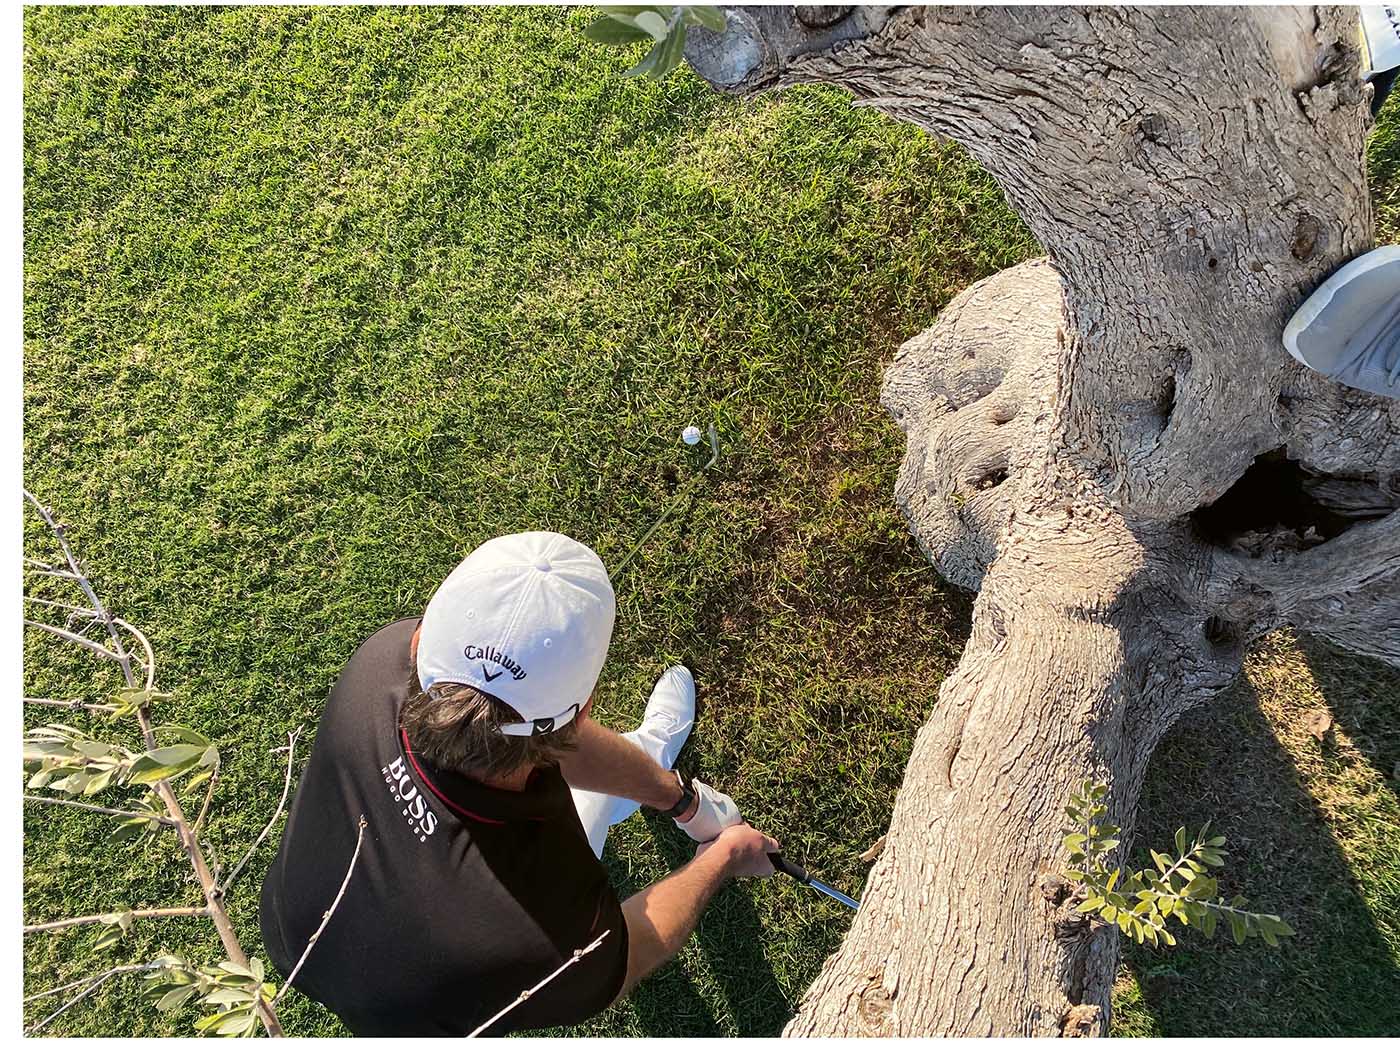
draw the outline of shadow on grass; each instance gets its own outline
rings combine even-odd
[[[1350,743],[1350,749],[1366,760],[1393,795],[1400,799],[1400,699],[1400,673],[1374,660],[1349,654],[1318,640],[1301,639],[1300,647],[1336,723]],[[1338,754],[1338,736],[1330,731],[1322,739],[1323,755]]]
[[[1128,944],[1124,961],[1136,976],[1140,997],[1119,1000],[1118,1033],[1136,1033],[1148,1019],[1152,1033],[1170,1035],[1336,1035],[1393,1034],[1400,1025],[1400,962],[1388,937],[1396,928],[1379,924],[1368,902],[1393,891],[1400,854],[1380,855],[1369,865],[1344,850],[1358,834],[1346,819],[1348,810],[1372,801],[1379,788],[1335,777],[1337,766],[1321,766],[1304,745],[1317,743],[1304,733],[1296,751],[1286,748],[1275,731],[1298,743],[1301,705],[1272,684],[1278,661],[1272,652],[1264,661],[1267,693],[1246,677],[1222,698],[1185,716],[1156,753],[1144,787],[1134,865],[1150,864],[1146,847],[1164,848],[1178,825],[1192,829],[1208,819],[1228,840],[1229,856],[1220,874],[1223,895],[1243,894],[1252,910],[1280,914],[1298,932],[1275,951],[1256,939],[1237,947],[1225,936],[1208,941],[1194,933],[1181,933],[1177,948],[1161,951]],[[1381,695],[1349,677],[1318,671],[1318,687],[1327,694],[1339,722],[1361,723],[1393,741],[1399,708],[1380,709],[1367,700]],[[1346,667],[1355,671],[1356,658],[1346,658]]]

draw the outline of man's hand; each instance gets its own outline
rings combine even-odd
[[[730,797],[697,780],[693,780],[692,785],[697,799],[695,811],[686,821],[675,821],[687,835],[697,842],[707,843],[719,836],[726,828],[743,823],[743,819],[734,802]]]
[[[725,854],[730,875],[734,877],[767,877],[772,875],[775,869],[767,854],[779,851],[780,845],[775,839],[759,832],[744,822],[727,828],[716,838],[698,847],[696,857],[702,857],[713,848],[719,847]]]

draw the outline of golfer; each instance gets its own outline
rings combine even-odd
[[[670,667],[655,686],[639,729],[619,736],[588,717],[614,624],[615,598],[607,572],[591,549],[559,533],[531,532],[495,538],[478,547],[440,586],[421,617],[390,623],[361,644],[330,694],[276,857],[262,886],[262,936],[274,965],[288,976],[335,900],[355,849],[360,816],[368,821],[357,862],[331,919],[295,977],[294,987],[327,1006],[360,1036],[463,1035],[479,1026],[600,936],[602,944],[489,1028],[488,1034],[577,1023],[606,1009],[680,949],[715,893],[732,877],[771,875],[776,842],[745,825],[730,797],[670,770],[695,718],[695,686],[686,667]],[[690,863],[619,904],[599,859],[608,828],[641,806],[663,811],[701,845]]]

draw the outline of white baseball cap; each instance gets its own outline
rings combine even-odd
[[[572,721],[591,696],[605,661],[615,617],[615,597],[607,572],[598,556],[586,546],[562,534],[536,531],[498,537],[481,544],[445,579],[430,600],[423,616],[416,661],[419,680],[425,692],[442,682],[467,684],[501,701],[521,715],[525,723],[502,725],[502,733],[526,737],[552,732]]]

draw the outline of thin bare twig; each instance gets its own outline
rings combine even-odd
[[[67,630],[28,618],[24,618],[24,623],[68,640],[104,657],[125,665],[126,661],[125,657],[116,653],[102,645],[75,633]]]
[[[146,971],[159,967],[162,963],[157,961],[147,963],[122,966],[107,970],[103,972],[44,991],[24,997],[22,1001],[26,1003],[83,986],[95,980],[125,972]]]
[[[96,617],[98,613],[90,607],[84,607],[26,595],[22,597],[23,601],[29,602],[50,607],[68,610],[75,615],[79,615]]]
[[[291,985],[339,904],[345,893],[356,865],[361,848],[367,821],[362,814],[358,822],[358,831],[355,849],[340,888],[328,910],[324,913],[320,924],[310,938],[305,949],[273,1000],[274,1007],[279,1003]]]
[[[134,818],[141,818],[155,821],[165,826],[175,826],[177,822],[170,818],[137,810],[124,810],[84,803],[40,796],[31,796],[25,795],[23,801],[44,804],[65,806],[95,811],[118,816]]]
[[[585,948],[575,951],[572,957],[534,986],[524,991],[512,1002],[476,1028],[466,1037],[471,1038],[478,1037],[484,1031],[525,1001],[589,953],[596,949],[609,934],[611,930],[605,930],[601,935]]]
[[[28,490],[23,490],[23,495],[36,509],[58,542],[63,553],[73,580],[77,582],[92,605],[104,622],[110,637],[116,647],[118,659],[128,686],[135,688],[135,679],[131,668],[130,657],[122,643],[111,616],[96,594],[95,590],[82,570],[67,541],[64,526],[57,521],[49,510]]]
[[[155,658],[152,646],[142,631],[123,619],[119,618],[109,618],[111,624],[123,628],[136,638],[143,648],[145,655],[146,679],[145,688],[146,692],[154,689],[155,670]]]
[[[23,703],[37,705],[65,708],[71,710],[85,710],[95,712],[114,712],[120,709],[120,705],[98,704],[85,703],[79,699],[69,700],[60,700],[44,698],[37,698],[23,697]]]
[[[212,770],[211,775],[200,812],[192,829],[193,834],[198,837],[203,825],[210,806],[214,789],[219,777],[219,771],[217,763]]]
[[[91,985],[86,989],[39,1022],[26,1029],[25,1034],[31,1035],[42,1029],[65,1012],[93,993],[109,979],[121,973],[144,970],[156,967],[159,963],[152,963],[141,965],[124,966],[113,968],[89,978]],[[79,984],[71,984],[55,990],[66,989]],[[89,981],[78,981],[81,983]]]
[[[258,847],[265,839],[282,812],[289,792],[296,741],[302,730],[300,726],[288,735],[288,760],[284,783],[284,789],[274,814],[252,845],[225,880],[218,887],[221,894],[226,895],[236,878]]]
[[[80,925],[98,923],[114,914],[127,914],[134,918],[209,916],[211,910],[207,907],[190,907],[147,909],[83,916],[23,926],[23,934],[27,935],[34,932],[59,930]]]

